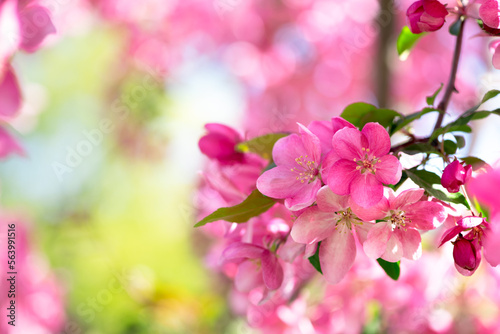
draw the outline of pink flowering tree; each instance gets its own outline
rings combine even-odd
[[[484,108],[485,103],[500,94],[500,90],[489,90],[474,107],[460,109],[451,119],[445,118],[453,99],[457,97],[457,74],[464,44],[469,43],[464,38],[465,25],[477,24],[486,34],[500,36],[500,9],[497,1],[442,3],[436,0],[415,1],[405,10],[407,27],[403,27],[397,42],[397,53],[406,59],[417,43],[449,23],[448,28],[455,41],[453,53],[448,60],[448,81],[425,99],[426,107],[414,112],[390,109],[363,102],[349,103],[338,116],[332,114],[329,121],[315,119],[310,122],[298,122],[294,131],[284,128],[258,136],[240,137],[223,125],[207,125],[209,133],[200,140],[200,149],[222,170],[226,169],[230,158],[232,168],[260,159],[262,163],[259,172],[250,179],[237,174],[232,179],[237,184],[240,179],[246,184],[245,198],[234,205],[221,204],[217,210],[204,213],[196,225],[208,230],[215,225],[225,226],[225,234],[218,240],[221,271],[233,280],[239,296],[250,302],[245,307],[250,325],[271,332],[291,321],[280,317],[279,305],[291,305],[290,296],[300,296],[316,271],[322,274],[326,284],[331,286],[348,284],[359,269],[357,263],[381,268],[392,280],[399,280],[402,261],[418,263],[421,257],[426,258],[429,246],[423,248],[423,236],[438,231],[442,236],[433,248],[452,242],[453,250],[445,256],[461,275],[469,276],[475,273],[481,262],[482,252],[490,266],[496,266],[500,261],[494,249],[500,235],[497,211],[499,197],[490,195],[487,176],[476,177],[488,167],[481,159],[460,154],[466,143],[462,134],[472,132],[471,123],[500,112]],[[428,114],[433,114],[436,119],[427,136],[416,136],[412,129],[415,122]],[[261,303],[272,303],[268,324],[256,324],[252,319],[254,312],[262,312]],[[326,327],[301,315],[297,315],[303,327],[313,331]],[[493,66],[499,68],[497,44],[493,44]],[[497,175],[490,172],[491,178],[498,181]],[[438,172],[435,161],[440,162]]]

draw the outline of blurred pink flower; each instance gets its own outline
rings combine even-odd
[[[460,186],[468,182],[471,176],[472,172],[472,166],[469,165],[464,167],[458,160],[454,160],[453,162],[446,166],[444,170],[442,175],[441,182],[442,186],[447,189],[451,193],[455,193],[459,191]]]
[[[321,161],[321,149],[320,140],[312,132],[299,123],[299,129],[300,135],[293,134],[278,140],[274,146],[273,151],[273,158],[277,167],[271,169],[263,173],[257,181],[257,187],[262,194],[274,198],[285,199],[285,205],[289,210],[296,211],[308,207],[315,201],[317,192],[321,186],[321,181],[319,177],[319,168]]]
[[[24,151],[20,145],[17,142],[9,133],[5,128],[1,127],[0,128],[0,158],[4,158],[11,154],[16,153],[20,155],[24,155]]]
[[[383,184],[395,184],[400,180],[402,172],[401,164],[395,156],[389,154],[390,146],[390,138],[386,130],[379,123],[367,123],[361,131],[353,128],[344,128],[338,131],[332,139],[333,149],[328,158],[331,167],[327,177],[327,183],[333,192],[339,195],[351,195],[355,203],[366,208],[370,207],[378,203],[383,198]]]
[[[242,162],[244,155],[243,153],[236,151],[236,145],[242,141],[242,138],[238,132],[231,128],[225,125],[216,123],[209,123],[204,126],[208,130],[208,134],[205,135],[200,139],[198,144],[201,152],[210,158],[218,161],[223,164],[232,164],[238,162]]]
[[[410,29],[414,34],[425,32],[430,32],[435,31],[441,28],[445,22],[445,18],[448,14],[446,7],[437,0],[420,0],[413,3],[407,10],[407,22]]]
[[[21,95],[18,83],[15,75],[11,67],[9,65],[2,74],[0,70],[0,118],[10,118],[14,117],[17,113],[21,105]]]
[[[271,253],[268,249],[252,244],[248,243],[235,242],[225,249],[222,255],[222,262],[239,262],[237,272],[234,279],[236,290],[243,292],[247,292],[263,284],[270,290],[274,290],[279,289],[283,281],[283,270],[280,263],[275,254]]]

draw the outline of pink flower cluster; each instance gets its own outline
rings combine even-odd
[[[10,63],[12,57],[16,51],[21,50],[27,52],[33,52],[38,49],[48,34],[54,33],[55,29],[50,18],[48,10],[36,0],[21,1],[15,0],[5,0],[0,2],[0,121],[7,121],[16,116],[21,106],[21,91],[13,68]],[[22,154],[23,152],[21,148],[5,128],[0,127],[0,158],[3,158],[12,153]]]
[[[233,280],[232,303],[236,313],[246,315],[250,325],[256,327],[294,325],[302,321],[309,328],[320,328],[319,324],[304,316],[302,296],[293,304],[289,304],[291,296],[302,295],[301,288],[311,280],[316,270],[308,260],[317,252],[324,279],[330,284],[342,284],[361,256],[368,262],[380,258],[392,263],[402,259],[417,260],[422,256],[421,231],[433,230],[442,224],[446,217],[444,208],[439,202],[427,200],[423,189],[409,189],[396,194],[386,185],[396,184],[401,178],[402,168],[398,158],[390,153],[390,140],[387,131],[377,123],[368,123],[360,130],[340,117],[334,117],[331,122],[315,121],[307,127],[299,124],[298,131],[280,139],[274,144],[272,156],[275,167],[266,170],[266,162],[255,154],[236,151],[237,144],[245,139],[234,130],[221,124],[207,124],[208,133],[199,140],[200,149],[210,160],[196,201],[201,218],[220,207],[227,207],[240,203],[256,188],[263,194],[277,200],[270,210],[241,224],[218,221],[204,227],[205,232],[217,237],[216,242],[208,257],[209,265],[219,270]],[[286,315],[299,312],[303,318],[291,319]],[[262,323],[261,313],[266,313],[266,322]]]

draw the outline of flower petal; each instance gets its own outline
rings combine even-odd
[[[316,199],[316,195],[321,186],[321,182],[319,179],[315,179],[312,183],[306,184],[303,186],[301,190],[294,195],[286,199],[284,204],[286,208],[292,211],[297,211],[308,207],[314,203]]]
[[[363,245],[363,249],[366,255],[371,258],[376,259],[380,258],[386,250],[388,241],[391,236],[392,232],[392,228],[390,223],[386,222],[379,222],[381,223],[374,224],[371,229],[368,233],[367,238]]]
[[[325,156],[332,148],[332,139],[333,135],[332,126],[331,122],[325,121],[314,121],[309,124],[308,129],[319,139],[321,146],[321,153]]]
[[[356,255],[356,246],[353,234],[351,232],[343,223],[332,234],[332,235],[321,243],[319,253],[319,257],[320,263],[324,276],[328,283],[333,284],[339,283],[344,277],[353,265]]]
[[[318,206],[321,211],[330,212],[335,212],[346,209],[348,207],[348,203],[349,197],[345,196],[338,195],[332,192],[328,186],[324,186],[318,191],[316,199]]]
[[[283,270],[276,256],[269,251],[264,249],[261,260],[262,270],[262,275],[264,283],[269,290],[276,290],[282,285],[284,276]]]
[[[347,128],[351,128],[356,129],[356,127],[352,124],[344,119],[340,117],[336,116],[331,119],[331,121],[333,133],[334,134],[340,130],[347,127]]]
[[[312,244],[329,237],[335,229],[336,220],[334,215],[330,212],[323,212],[316,206],[315,206],[308,209],[297,218],[292,227],[291,232],[291,236],[295,242],[307,244]]]
[[[417,260],[421,257],[422,253],[421,238],[420,233],[416,230],[409,228],[405,231],[396,228],[395,232],[401,242],[403,249],[403,256],[411,260]]]
[[[44,7],[36,5],[32,5],[24,8],[20,13],[20,18],[22,34],[22,38],[20,47],[27,52],[33,52],[37,50],[47,35],[57,32],[51,20],[47,9]]]
[[[302,142],[307,154],[315,163],[319,165],[321,158],[321,144],[319,138],[303,125],[299,123],[297,123],[299,126],[299,134],[300,132]]]
[[[348,195],[350,192],[352,182],[356,177],[360,176],[360,172],[356,169],[357,165],[354,161],[350,161],[343,159],[336,162],[331,168],[327,178],[327,183],[331,190],[335,193],[339,195]]]
[[[382,157],[388,154],[390,149],[390,138],[388,133],[379,123],[375,123],[367,123],[363,128],[361,132],[366,138],[368,142],[368,147],[372,155],[378,157]]]
[[[391,155],[386,155],[379,158],[380,162],[375,165],[376,170],[375,175],[379,181],[385,184],[395,184],[401,179],[402,173],[402,167],[400,162],[395,156]]]
[[[357,204],[364,208],[368,208],[375,205],[382,199],[383,195],[383,188],[382,184],[378,181],[374,175],[370,173],[365,173],[354,178],[351,184],[350,191],[353,201]]]
[[[409,205],[418,202],[422,197],[425,191],[424,189],[409,189],[400,193],[394,200],[390,205],[391,209],[399,209],[407,205]]]
[[[255,288],[259,286],[263,283],[262,274],[261,270],[257,264],[251,261],[243,261],[238,267],[234,280],[235,287],[238,291],[243,292],[248,292]]]
[[[441,247],[443,244],[452,239],[460,233],[464,231],[466,229],[460,226],[454,226],[454,227],[446,231],[442,238],[442,239],[439,246],[437,247]]]
[[[17,114],[21,106],[21,95],[19,86],[15,75],[12,69],[9,65],[4,73],[3,78],[1,78],[1,72],[0,75],[0,116],[8,118],[13,117]]]
[[[339,157],[352,161],[354,158],[358,159],[363,156],[362,147],[363,147],[362,136],[361,132],[359,130],[352,128],[344,128],[335,133],[332,139],[333,150],[336,152]]]
[[[299,135],[297,134],[292,134],[286,137],[281,138],[276,142],[273,148],[272,154],[273,156],[273,160],[277,166],[298,167],[297,163],[295,159],[307,155],[306,150]]]
[[[297,173],[284,166],[278,166],[263,173],[257,180],[257,189],[263,194],[270,197],[283,199],[291,197],[295,195],[308,185],[305,183],[301,183],[297,178]]]
[[[391,262],[396,262],[400,260],[402,258],[403,254],[403,247],[401,242],[398,237],[395,233],[392,233],[387,243],[386,250],[382,256],[380,257],[386,261]]]
[[[438,227],[443,223],[446,218],[446,213],[444,207],[440,204],[436,202],[426,201],[420,201],[403,207],[404,211],[405,209],[406,216],[410,222],[409,225],[410,226],[420,230],[430,230],[434,229]]]
[[[253,259],[260,258],[265,249],[259,246],[253,244],[247,243],[236,242],[229,245],[223,252],[221,258],[221,262],[223,263],[231,261],[235,261],[240,260],[246,258],[251,258]]]

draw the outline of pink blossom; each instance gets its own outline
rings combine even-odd
[[[498,190],[500,189],[500,168],[491,170],[484,174],[478,176],[470,181],[467,186],[467,190],[471,196],[475,196],[482,205],[486,205],[489,209],[492,217],[500,213],[500,194]]]
[[[410,29],[414,34],[425,32],[430,32],[435,31],[441,28],[445,22],[445,18],[448,14],[446,7],[437,0],[420,0],[413,3],[408,9],[406,14],[407,16],[407,22]]]
[[[447,230],[442,238],[440,245],[441,246],[446,242],[458,235],[457,240],[453,242],[454,246],[453,255],[457,271],[465,276],[470,276],[475,272],[479,265],[481,260],[481,255],[482,241],[489,226],[483,217],[468,216],[458,220],[457,225]],[[464,236],[461,234],[466,231],[470,231]]]
[[[479,12],[479,16],[483,23],[490,28],[495,29],[500,29],[500,5],[498,0],[487,0],[480,5]]]
[[[279,288],[283,281],[283,270],[276,256],[267,249],[253,244],[247,243],[235,242],[225,249],[222,255],[222,262],[239,262],[237,272],[235,278],[235,286],[238,291],[244,292],[248,292],[263,283],[269,290],[275,290]]]
[[[472,275],[478,267],[480,263],[481,259],[480,245],[478,239],[474,238],[470,240],[460,234],[459,235],[454,243],[453,256],[457,270],[466,276]]]
[[[364,223],[352,212],[350,205],[350,197],[334,194],[326,185],[318,191],[317,200],[317,205],[308,209],[301,215],[295,221],[291,231],[291,236],[297,243],[312,244],[322,241],[319,250],[319,258],[323,274],[326,280],[331,284],[335,284],[341,281],[353,265],[356,255],[356,245],[354,235],[357,228]]]
[[[390,262],[397,262],[403,257],[413,260],[419,259],[422,253],[420,233],[416,230],[429,230],[434,229],[440,225],[445,219],[445,211],[442,205],[435,202],[421,200],[424,193],[424,189],[410,189],[402,192],[396,198],[391,190],[387,199],[385,197],[375,206],[369,209],[358,208],[354,211],[361,219],[368,220],[384,220],[375,224],[369,232],[366,241],[363,246],[365,253],[370,257],[375,259],[380,258]]]
[[[331,165],[327,178],[327,183],[334,193],[341,195],[351,195],[355,203],[366,208],[370,207],[378,203],[383,196],[383,184],[395,184],[400,180],[402,172],[401,164],[395,156],[388,154],[390,149],[390,138],[386,130],[379,123],[367,123],[361,131],[353,128],[343,128],[336,133],[332,140],[333,148],[327,159]]]
[[[461,185],[467,183],[471,176],[472,170],[472,166],[468,165],[465,168],[458,160],[454,160],[454,161],[445,167],[441,180],[442,186],[446,188],[449,192],[454,193],[458,192]]]
[[[0,127],[0,158],[4,158],[11,154],[16,153],[20,155],[24,155],[24,151],[14,138],[10,135],[8,131],[2,127]]]
[[[490,43],[489,48],[493,55],[492,58],[492,63],[494,68],[499,69],[500,69],[500,40],[497,40]]]
[[[200,139],[198,144],[201,152],[210,158],[218,161],[223,164],[230,164],[238,162],[242,162],[244,155],[243,153],[236,151],[236,145],[242,141],[240,134],[233,129],[225,125],[216,123],[210,123],[205,125],[205,127],[208,131],[208,133]]]
[[[273,151],[273,158],[277,167],[271,169],[263,173],[257,181],[257,187],[262,194],[274,198],[285,199],[285,205],[289,210],[296,211],[308,207],[315,201],[317,192],[321,186],[321,181],[319,177],[319,168],[321,161],[321,146],[318,137],[305,127],[299,123],[300,135],[295,134],[279,139],[274,146]]]
[[[10,118],[14,117],[17,113],[21,105],[21,96],[19,86],[15,75],[11,67],[9,65],[3,73],[0,70],[0,117],[5,118]]]

